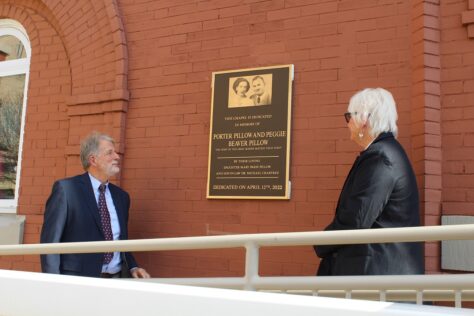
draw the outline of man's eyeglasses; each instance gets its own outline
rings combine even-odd
[[[346,121],[346,123],[349,123],[351,119],[353,113],[355,115],[358,113],[356,112],[345,112],[344,115],[344,117]]]

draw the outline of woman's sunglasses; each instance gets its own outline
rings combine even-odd
[[[344,117],[346,121],[346,123],[349,123],[351,119],[352,115],[357,115],[358,112],[345,112],[344,115]],[[368,113],[367,118],[368,119],[371,115],[371,113]]]

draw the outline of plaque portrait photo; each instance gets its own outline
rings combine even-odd
[[[239,77],[229,78],[229,89],[228,106],[229,108],[240,107],[253,106],[270,105],[272,96],[272,81],[273,77],[271,73],[269,74],[265,74],[253,76]]]
[[[268,67],[213,72],[212,83],[212,96],[208,171],[207,198],[212,199],[290,199],[290,184],[289,173],[290,159],[291,105],[293,74],[293,65],[284,65]]]

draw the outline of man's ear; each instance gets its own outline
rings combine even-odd
[[[94,155],[90,155],[88,158],[89,164],[91,166],[96,166],[96,157]]]

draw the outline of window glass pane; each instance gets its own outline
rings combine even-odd
[[[23,99],[25,80],[25,74],[12,76],[0,77],[0,199],[14,199],[17,169],[21,124],[21,119],[23,103]]]
[[[18,38],[10,35],[6,35],[4,36],[0,36],[0,61],[11,60],[15,59],[26,58],[26,52],[24,47]]]

